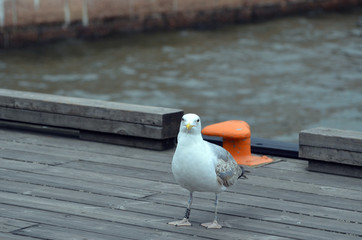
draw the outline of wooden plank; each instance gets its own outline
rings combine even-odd
[[[180,119],[183,114],[183,110],[175,109],[143,106],[93,100],[73,98],[43,94],[31,93],[0,89],[0,118],[2,126],[7,126],[25,128],[33,130],[40,129],[42,132],[54,130],[58,133],[69,133],[73,134],[82,129],[84,132],[78,133],[81,138],[89,140],[94,140],[117,144],[126,144],[129,146],[142,147],[146,147],[150,149],[162,150],[172,148],[174,144],[178,131]],[[10,124],[11,120],[15,122]],[[104,133],[104,135],[96,133]]]
[[[175,109],[160,107],[147,106],[97,100],[53,95],[40,93],[18,91],[5,89],[0,89],[0,106],[10,108],[28,110],[38,112],[52,113],[56,114],[74,116],[98,119],[102,119],[157,126],[163,126],[170,125],[171,129],[178,126],[180,118],[182,117],[183,111],[179,109]]]
[[[311,174],[307,172],[305,174],[298,172],[291,172],[290,174],[284,170],[280,170],[260,168],[254,169],[251,174],[268,178],[272,177],[276,177],[280,179],[284,179],[287,183],[300,182],[310,184],[314,178],[319,184],[314,184],[318,188],[325,189],[331,187],[337,189],[338,186],[343,191],[348,188],[352,190],[361,190],[360,180],[356,179],[350,179],[350,182],[345,179],[341,180],[341,178],[337,176],[326,176],[315,174]],[[171,176],[170,168],[171,168],[170,164],[156,164],[152,162],[143,161],[134,159],[130,160],[124,160],[120,162],[106,158],[103,163],[107,163],[106,168],[102,167],[102,164],[96,164],[94,168],[98,170],[105,169],[101,171],[108,172],[107,168],[109,168],[109,173],[123,172],[117,168],[124,168],[132,177],[133,171],[142,172],[145,177],[150,169],[159,172],[159,171],[167,173]],[[252,184],[252,181],[241,181],[237,184],[243,186],[239,188],[233,188],[233,192],[240,192],[246,194],[251,193],[249,194],[257,195],[266,191],[264,187],[262,191],[252,191],[252,188],[248,188],[248,191],[244,191],[245,186],[249,186],[248,183]],[[312,198],[308,195],[303,194],[303,192],[297,192],[298,189],[292,189],[287,190],[283,197],[293,196],[297,194],[304,197]],[[65,166],[70,168],[85,169],[80,167],[77,161]],[[335,207],[339,208],[345,205],[347,199],[336,202]],[[270,195],[273,196],[272,191],[276,191],[277,185],[266,189],[271,190]],[[319,200],[322,206],[325,198],[321,197]],[[90,166],[92,163],[83,162],[85,166]],[[296,201],[301,199],[300,197],[296,197],[291,200]],[[168,183],[173,183],[172,179],[168,178]],[[328,202],[336,200],[336,196]],[[157,176],[161,176],[163,174],[158,172]],[[160,177],[163,181],[167,180],[162,177]],[[139,170],[134,169],[139,167]],[[352,202],[349,203],[353,206]],[[257,187],[254,184],[253,187]],[[277,190],[281,192],[281,189]],[[362,206],[359,203],[358,206]],[[113,164],[111,165],[107,166],[109,164]]]
[[[159,214],[155,215],[151,214],[138,213],[130,211],[117,209],[118,210],[101,207],[94,207],[76,203],[57,201],[59,200],[32,197],[28,196],[24,196],[17,194],[10,194],[6,193],[0,201],[7,205],[16,206],[49,211],[89,218],[114,222],[122,224],[130,225],[152,229],[157,229],[161,231],[183,233],[187,238],[192,236],[205,237],[211,239],[220,239],[224,237],[231,238],[235,238],[241,235],[249,239],[263,239],[267,234],[261,232],[260,234],[248,230],[244,227],[243,231],[233,228],[225,228],[220,231],[209,231],[199,226],[195,226],[191,228],[179,228],[166,224],[170,217],[163,216]],[[173,214],[174,210],[167,214]],[[156,210],[158,208],[152,207]],[[4,211],[8,211],[5,208]]]
[[[119,240],[119,237],[106,234],[106,233],[99,234],[94,232],[89,232],[75,229],[58,227],[56,226],[51,226],[43,224],[42,224],[16,231],[12,233],[17,235],[37,238],[42,239],[52,239],[56,240],[67,239],[77,239],[98,240],[102,240],[106,239],[113,240]],[[131,238],[123,238],[128,240]]]
[[[53,113],[24,110],[0,107],[0,118],[6,120],[27,122],[37,124],[42,124],[52,126],[94,131],[106,133],[112,133],[116,134],[134,136],[158,139],[165,139],[174,137],[177,135],[178,129],[171,127],[164,127],[140,124],[110,120],[90,118],[68,115],[64,115]]]
[[[78,165],[70,165],[69,168],[47,168],[45,171],[44,168],[34,166],[34,164],[27,164],[30,166],[22,166],[17,164],[13,164],[5,167],[17,170],[23,168],[37,172],[49,174],[52,176],[60,176],[79,179],[86,181],[97,181],[115,184],[120,184],[123,186],[130,186],[126,183],[132,182],[132,187],[139,183],[138,187],[144,189],[153,189],[156,191],[160,191],[160,189],[170,189],[174,188],[173,179],[170,173],[163,177],[164,174],[148,172],[142,172],[129,168],[125,169],[112,167],[105,168],[97,164],[86,168],[82,167],[75,167]],[[320,185],[312,185],[308,183],[304,183],[281,180],[255,176],[249,176],[251,183],[257,186],[266,187],[272,189],[282,189],[286,191],[291,191],[291,194],[297,192],[313,194],[317,194],[326,197],[328,196],[333,197],[345,198],[353,200],[361,200],[360,191],[346,189]],[[238,192],[238,185],[242,188],[242,182],[233,188],[233,191]],[[160,175],[162,178],[164,182],[160,183]],[[137,175],[138,179],[133,178]],[[122,178],[119,174],[123,174]],[[74,168],[79,168],[79,170]]]
[[[1,168],[6,169],[11,169],[23,171],[38,171],[38,170],[42,171],[48,168],[49,167],[45,164],[32,162],[32,163],[21,161],[12,160],[3,158],[0,158]]]
[[[273,182],[277,182],[283,185],[265,184],[272,182],[271,178],[265,177],[260,178],[259,176],[261,187],[265,186],[272,189],[275,188],[282,188],[287,191],[291,191],[293,192],[297,191],[303,193],[317,193],[322,195],[327,195],[335,197],[345,197],[353,199],[354,197],[359,196],[358,192],[352,190],[344,189],[346,187],[340,186],[343,188],[336,188],[333,184],[325,185],[310,185],[309,183],[305,183],[295,182],[295,180],[291,181],[287,179],[284,181],[276,180]],[[137,176],[146,180],[160,181],[160,175],[163,179],[163,180],[173,184],[173,179],[171,175],[169,167],[164,167],[166,173],[168,171],[167,177],[163,178],[164,174],[156,172],[153,173],[152,171],[147,174],[148,170],[143,173],[133,167],[132,166],[132,160],[125,165],[130,167],[115,166],[110,165],[108,168],[107,165],[97,164],[94,165],[84,162],[83,166],[78,163],[67,166],[73,169],[63,171],[68,172],[75,171],[74,167],[83,170],[89,170],[101,173],[108,173],[119,174],[124,173],[124,175],[132,177]],[[34,169],[44,169],[33,164],[23,166],[18,164],[19,163],[15,163],[10,166],[7,166],[7,168],[18,169],[24,168],[29,170]],[[153,167],[153,162],[148,163],[141,161],[139,167],[158,170],[156,169],[160,166],[163,166],[158,164]],[[360,189],[360,185],[359,185],[357,180],[351,179],[357,184],[355,190]],[[74,173],[74,175],[84,175],[84,171],[83,173]],[[114,158],[114,161],[117,161],[117,158]],[[278,173],[273,175],[278,176]],[[337,183],[340,180],[336,179]],[[238,189],[233,190],[238,192]],[[294,186],[300,186],[297,188]],[[90,181],[92,179],[87,179]],[[340,182],[347,181],[344,180]]]
[[[101,179],[88,178],[81,180],[70,178],[71,176],[62,175],[61,177],[36,174],[24,172],[16,176],[15,171],[0,169],[0,176],[9,181],[19,181],[36,184],[41,186],[45,184],[51,187],[55,187],[97,194],[133,199],[154,195],[154,193],[161,191],[183,194],[181,198],[182,200],[187,193],[180,192],[181,188],[172,184],[159,183],[157,184],[147,184],[143,181],[130,180],[132,183],[132,191],[126,186],[128,181],[124,178],[121,178],[125,180],[118,182],[115,178],[112,184],[101,183]],[[251,205],[261,207],[265,206],[269,208],[275,206],[274,202],[278,203],[281,198],[284,201],[276,208],[285,210],[285,201],[298,202],[302,204],[297,208],[294,203],[292,208],[298,209],[302,206],[306,204],[309,208],[302,210],[304,214],[321,211],[320,206],[326,206],[331,208],[350,210],[354,211],[361,208],[361,202],[345,199],[341,199],[334,197],[327,200],[325,196],[319,196],[319,195],[272,188],[268,188],[247,184],[243,184],[231,189],[236,192],[232,195],[233,199],[228,200],[234,202],[235,200],[240,204]],[[336,211],[334,216],[340,218],[344,215],[343,212]],[[209,199],[211,194],[202,194],[199,198]],[[223,193],[221,196],[223,200],[228,199],[229,193]],[[259,202],[254,200],[259,199],[258,196],[263,197],[266,202]],[[321,217],[328,213],[321,213]],[[237,192],[241,194],[234,194]],[[276,195],[278,198],[274,199]],[[3,186],[9,186],[7,184]],[[152,189],[155,191],[150,191]]]
[[[333,174],[345,176],[349,176],[358,178],[362,178],[362,166],[358,166],[342,164],[335,163],[322,161],[316,161],[312,160],[314,161],[309,161],[308,170],[316,172],[319,172]]]
[[[74,138],[67,138],[63,136],[57,136],[45,134],[33,133],[10,130],[0,129],[0,146],[9,149],[21,149],[25,151],[37,153],[51,153],[57,156],[69,156],[80,157],[81,159],[88,158],[94,158],[91,156],[96,156],[100,158],[105,155],[121,156],[133,159],[143,159],[151,161],[166,162],[171,162],[172,157],[174,150],[172,149],[160,152],[147,149],[133,148],[127,147],[120,145],[105,144],[103,143],[79,140]]]
[[[175,210],[168,210],[164,212],[167,216],[163,215],[163,207],[160,205],[149,207],[147,208],[157,212],[157,215],[132,212],[125,206],[125,210],[117,210],[87,206],[83,206],[75,203],[63,203],[59,201],[51,199],[42,199],[34,197],[26,197],[19,195],[6,194],[2,201],[6,202],[11,205],[21,204],[23,206],[36,206],[36,208],[41,209],[60,212],[110,221],[115,221],[140,226],[147,226],[169,231],[176,230],[176,231],[181,229],[165,224],[170,217],[170,213],[173,214]],[[197,235],[214,239],[219,239],[221,236],[231,238],[239,236],[233,230],[239,229],[245,231],[259,232],[263,233],[267,232],[277,236],[301,239],[339,239],[346,234],[325,231],[313,228],[308,228],[296,225],[282,224],[272,221],[262,221],[249,218],[230,216],[229,218],[220,216],[222,218],[229,219],[222,223],[229,227],[219,231],[210,232],[206,230],[200,231],[200,228],[187,228],[183,233],[191,234],[197,230]],[[198,223],[205,221],[205,219],[212,218],[212,210],[208,213],[195,208],[194,211],[194,223]],[[353,236],[347,236],[343,239],[358,239]],[[235,221],[230,220],[231,217]]]
[[[79,133],[79,130],[72,129],[66,128],[55,127],[42,125],[27,123],[17,122],[4,120],[0,120],[0,128],[9,129],[16,131],[23,130],[35,132],[50,134],[62,135],[69,136],[78,137]]]
[[[99,206],[111,208],[113,209],[126,208],[133,211],[153,214],[160,213],[160,208],[155,209],[144,201],[137,200],[141,203],[139,204],[133,204],[133,201],[127,201],[111,196],[103,196],[81,191],[72,191],[61,189],[57,189],[44,186],[16,183],[9,185],[4,182],[0,182],[1,190],[6,190],[6,192],[23,193],[21,194],[37,197],[75,202],[95,206]],[[297,224],[297,222],[302,222],[297,226],[306,226],[311,227],[317,225],[324,228],[322,229],[333,231],[345,231],[347,228],[350,233],[357,234],[362,234],[362,231],[356,231],[354,224],[340,223],[336,226],[334,226],[336,220],[330,220],[325,218],[321,224],[320,219],[316,219],[297,213],[288,213],[282,212],[282,216],[280,216],[280,212],[266,208],[261,209],[252,207],[246,205],[243,209],[243,216],[245,217],[257,219],[270,220],[277,222],[292,224]],[[146,201],[158,199],[157,203],[164,204],[166,198],[168,204],[175,204],[183,207],[187,197],[183,199],[178,195],[163,194],[159,195],[152,194],[148,196]],[[197,198],[199,202],[193,206],[197,209],[200,209],[200,206],[204,206],[204,202],[208,202],[207,207],[201,209],[209,210],[213,207],[212,204],[213,201],[208,199],[201,200]],[[220,214],[235,214],[235,210],[225,208],[224,204],[220,203]],[[169,211],[164,205],[162,209],[166,215]],[[226,199],[221,195],[220,199],[223,203]],[[233,206],[239,208],[240,208],[240,204]],[[229,202],[227,206],[231,206]]]
[[[315,129],[304,130],[300,132],[299,137],[299,144],[302,146],[308,146],[326,148],[356,152],[362,153],[362,132],[335,129],[325,128],[313,128]],[[301,157],[305,156],[302,153]]]
[[[12,151],[17,152],[17,149],[21,149],[21,152],[29,151],[29,155],[39,155],[45,158],[41,160],[35,160],[31,162],[50,162],[52,161],[47,159],[53,156],[58,163],[63,158],[63,163],[76,160],[89,161],[97,163],[102,163],[111,165],[118,165],[118,167],[126,166],[133,167],[138,167],[146,169],[161,170],[170,173],[171,171],[171,157],[166,157],[163,162],[156,161],[162,159],[159,154],[159,151],[143,152],[149,154],[145,156],[139,153],[137,155],[133,155],[133,151],[122,154],[122,148],[120,152],[109,152],[102,154],[95,149],[87,151],[80,151],[69,149],[63,149],[44,146],[34,146],[33,148],[27,144],[13,143],[5,143],[0,141],[1,146],[0,151],[0,159],[2,150],[7,151]],[[13,155],[13,160],[18,160],[23,161],[25,157]],[[31,160],[31,156],[26,159]],[[128,158],[127,155],[133,156]],[[3,158],[7,158],[5,154]],[[56,160],[59,156],[60,160]],[[119,156],[121,155],[125,155],[127,156]],[[156,159],[154,162],[153,159]]]
[[[264,177],[256,176],[249,176],[249,181],[256,185],[266,187],[288,190],[301,192],[322,195],[320,196],[339,197],[354,200],[362,200],[361,190],[356,190],[340,188],[333,187],[307,183],[288,181],[283,180]]]
[[[55,156],[50,154],[40,153],[36,153],[18,150],[8,149],[1,149],[1,146],[0,148],[0,159],[3,158],[13,160],[31,162],[36,163],[40,163],[50,165],[57,165],[72,161],[76,161],[78,159],[76,158],[71,157]]]
[[[82,191],[72,190],[60,188],[30,184],[14,182],[9,185],[0,187],[1,191],[6,192],[13,193],[17,193],[28,196],[38,197],[68,201],[84,204],[92,206],[98,206],[111,208],[118,209],[120,208],[129,201],[132,199],[126,198],[121,198],[120,196],[116,196],[104,195],[92,192],[93,193]],[[5,183],[9,184],[9,181],[0,180],[0,183]],[[133,192],[129,188],[128,191]],[[142,196],[147,197],[148,195]],[[122,189],[125,190],[125,188]]]
[[[305,130],[300,133],[300,146],[299,157],[309,159],[309,165],[308,169],[311,171],[349,176],[362,178],[362,132],[358,132],[343,130],[323,128],[314,128],[316,129]]]
[[[0,233],[7,233],[31,226],[36,225],[36,223],[32,222],[19,220],[15,219],[8,218],[6,217],[0,216]]]
[[[78,161],[67,164],[63,165],[64,168],[83,170],[96,173],[107,174],[111,174],[115,175],[119,174],[123,176],[133,177],[134,178],[146,180],[159,181],[167,183],[173,183],[174,179],[171,173],[171,168],[169,173],[154,170],[150,169],[141,169],[130,166],[119,166],[99,163],[95,163],[84,161]]]
[[[343,197],[352,199],[357,200],[362,200],[362,196],[358,190],[339,188],[331,186],[317,185],[313,185],[309,183],[295,182],[288,180],[275,179],[267,177],[249,175],[247,181],[253,182],[253,184],[257,185],[296,191],[320,194],[321,195],[337,197]],[[159,181],[171,183],[174,182],[173,178],[170,174],[166,174],[152,170],[148,171],[140,171],[132,167],[126,168],[121,167],[117,168],[110,166],[99,164],[83,164],[79,162],[73,162],[62,166],[64,167],[68,167],[72,170],[89,171],[95,173],[120,174],[123,176],[132,177],[136,177],[140,179],[155,181]],[[53,169],[49,169],[50,171]]]
[[[75,179],[70,177],[54,176],[44,175],[28,172],[21,172],[17,171],[0,169],[0,178],[4,181],[9,183],[5,186],[2,186],[1,189],[11,191],[10,189],[16,186],[16,184],[9,184],[15,182],[19,182],[25,184],[25,187],[28,183],[30,186],[34,185],[40,188],[43,186],[45,187],[58,188],[66,190],[70,190],[80,192],[84,192],[94,194],[98,194],[108,196],[112,196],[125,199],[133,199],[144,198],[147,196],[157,193],[157,191],[152,191],[147,189],[141,188],[135,188],[124,186],[114,183],[105,183],[88,180]],[[30,189],[23,191],[29,194],[31,193]]]
[[[362,153],[337,149],[319,147],[307,146],[302,146],[304,145],[300,146],[300,157],[302,157],[306,159],[323,161],[327,162],[331,162],[350,165],[361,166],[362,166]]]
[[[11,233],[4,233],[0,232],[0,239],[9,240],[39,240],[39,238],[28,237],[26,236],[22,236]]]
[[[344,189],[358,190],[358,191],[362,190],[361,183],[360,179],[355,179],[351,178],[347,179],[340,176],[334,175],[329,175],[305,171],[308,167],[308,162],[304,161],[302,167],[303,171],[292,170],[287,167],[282,167],[285,165],[290,166],[290,161],[286,162],[279,162],[280,167],[276,168],[274,166],[278,165],[278,163],[274,163],[267,166],[255,168],[250,171],[253,171],[249,174],[263,177],[274,178],[287,181],[307,183],[320,186],[329,187],[327,186],[334,187]],[[299,165],[294,169],[298,169]],[[295,164],[291,165],[291,166],[295,166]]]
[[[362,237],[362,231],[359,227],[362,223],[361,187],[359,179],[330,175],[326,176],[305,171],[306,162],[286,159],[273,164],[251,169],[248,180],[242,181],[220,195],[219,216],[224,228],[219,231],[211,231],[202,228],[199,224],[213,218],[213,193],[195,193],[191,221],[195,224],[190,228],[177,228],[166,224],[170,219],[182,217],[188,196],[187,192],[174,182],[171,172],[172,150],[161,152],[96,143],[67,138],[0,130],[0,216],[5,218],[34,223],[45,226],[46,231],[30,226],[19,233],[29,236],[26,229],[34,229],[34,236],[42,236],[53,228],[55,237],[62,238],[61,230],[70,228],[69,237],[77,237],[84,232],[86,237],[98,236],[107,239],[107,235],[128,238],[145,239],[150,232],[152,238],[163,239],[174,239],[198,237],[212,239],[236,239],[242,236],[249,239],[358,239]],[[11,158],[1,159],[1,149],[9,152]],[[58,165],[50,159],[53,155],[60,157]],[[133,234],[127,235],[122,233],[128,226]],[[26,156],[25,152],[30,152],[30,157]],[[24,153],[17,156],[16,151]],[[42,160],[37,162],[37,156]]]
[[[128,210],[134,210],[140,212],[140,211],[144,213],[147,212],[157,212],[157,214],[160,214],[160,211],[164,211],[166,215],[173,211],[166,208],[164,204],[164,199],[167,199],[169,201],[176,201],[176,204],[182,206],[182,199],[180,203],[180,197],[176,196],[172,197],[168,196],[163,196],[165,197],[161,197],[162,208],[155,207],[151,207],[143,208],[146,204],[128,204],[124,207]],[[268,216],[268,210],[264,210],[260,211],[260,216],[268,220],[272,219],[273,222],[279,219],[285,221],[293,221],[289,213],[287,218],[282,216],[278,218],[278,212],[274,217],[273,213],[272,215]],[[247,209],[243,208],[243,216],[245,216],[245,211],[252,213],[249,217],[254,218],[256,217],[255,213],[256,213],[255,209]],[[304,221],[308,224],[314,224],[308,219],[304,219],[299,218],[297,213],[296,217],[295,222]],[[209,200],[210,203],[209,206],[205,207],[206,211],[209,207],[210,215],[211,217],[212,207],[212,200]],[[204,206],[202,203],[198,203],[195,200],[195,206],[197,210],[199,207]],[[334,231],[344,231],[339,229],[339,228],[344,225],[342,222],[341,226],[337,227]],[[315,224],[318,225],[325,225],[325,223],[329,223],[327,219],[323,224]],[[154,195],[150,198],[148,200],[153,198],[160,195]],[[225,212],[225,209],[221,208],[221,212]],[[317,222],[320,222],[320,219],[316,219]],[[235,211],[231,213],[235,216]],[[352,227],[355,228],[354,224],[352,224]],[[294,223],[299,225],[302,223]],[[360,233],[357,230],[356,234]],[[34,214],[37,215],[39,214]],[[353,233],[353,228],[352,231]]]
[[[79,136],[80,139],[93,141],[107,143],[116,144],[133,147],[149,149],[160,150],[164,150],[169,149],[174,147],[176,142],[176,138],[168,138],[160,140],[158,139],[145,138],[143,137],[127,136],[115,134],[106,133],[102,133],[91,131],[85,131],[81,130]]]
[[[265,199],[266,207],[256,207],[245,205],[241,205],[237,203],[231,203],[225,200],[225,199],[221,193],[219,206],[220,220],[223,218],[233,221],[232,216],[236,216],[244,218],[268,222],[287,224],[291,226],[322,229],[327,231],[353,234],[358,235],[362,235],[362,229],[356,229],[355,223],[346,222],[341,223],[340,219],[334,219],[324,218],[321,222],[321,218],[317,218],[312,214],[308,214],[297,212],[290,212],[287,210],[279,210],[271,208],[267,204]],[[164,193],[151,196],[146,200],[153,201],[156,203],[163,204],[163,208],[159,208],[159,211],[165,211],[165,213],[172,211],[168,209],[168,205],[173,206],[177,206],[180,208],[179,215],[182,216],[185,204],[187,200],[187,195],[183,199],[178,195]],[[212,216],[214,209],[213,200],[209,199],[208,201],[198,198],[198,194],[196,192],[192,208],[194,210],[196,209],[209,212],[208,216]],[[152,211],[153,207],[148,207],[147,204],[139,204],[135,205],[129,205],[126,209],[137,211],[141,211],[145,213]],[[191,221],[194,217],[194,214],[191,214]]]
[[[47,211],[36,209],[29,209],[22,207],[8,205],[6,210],[0,205],[1,211],[4,215],[15,218],[32,219],[40,223],[64,228],[77,229],[86,232],[91,232],[104,235],[104,239],[108,239],[107,236],[116,236],[120,239],[179,239],[186,236],[179,233],[169,232],[164,231],[164,232],[144,227],[140,227],[129,224],[124,224],[120,222],[114,222],[86,217],[78,216],[71,214],[64,214],[51,211]],[[196,237],[196,239],[205,239],[200,237]]]
[[[225,203],[221,198],[219,206],[219,219],[220,223],[227,227],[232,227],[244,229],[245,228],[251,231],[259,231],[256,229],[264,227],[266,233],[272,227],[269,225],[287,224],[294,231],[294,235],[290,235],[285,228],[279,226],[280,232],[278,235],[283,236],[297,237],[299,235],[306,237],[304,231],[309,228],[328,230],[342,233],[347,232],[355,234],[362,234],[361,230],[355,228],[355,224],[343,224],[337,228],[335,225],[339,221],[326,219],[324,223],[320,223],[320,219],[309,216],[303,216],[296,214],[268,209],[262,209],[236,204]],[[145,213],[154,214],[156,209],[157,213],[176,219],[182,217],[185,209],[186,195],[184,199],[177,195],[159,194],[154,195],[147,199],[153,201],[146,204],[132,204],[127,206],[127,210],[130,210]],[[198,194],[196,194],[193,204],[190,219],[193,224],[197,224],[213,218],[214,207],[213,200],[203,201],[197,198]],[[317,235],[321,233],[317,229],[313,234]],[[177,212],[176,216],[169,214]],[[272,233],[276,234],[275,229]],[[157,204],[153,203],[155,199]],[[251,226],[253,224],[259,227]]]
[[[276,157],[272,159],[276,161],[273,161],[272,163],[264,165],[262,167],[267,169],[272,168],[283,170],[291,171],[296,172],[306,172],[303,170],[306,170],[308,163],[307,161],[298,159],[284,158],[286,157],[280,158]],[[252,169],[257,169],[261,167],[256,167]]]
[[[243,184],[243,186],[234,191],[242,195],[247,195],[259,197],[263,197],[267,199],[275,199],[305,204],[312,206],[321,206],[336,209],[354,211],[361,208],[361,202],[357,200],[353,200],[340,197],[332,197],[328,198],[322,195],[315,194],[295,191],[282,189],[278,189],[269,187],[260,186],[249,184]]]
[[[256,201],[260,198],[253,196],[241,195],[235,198],[238,204],[243,204],[257,206],[259,207],[268,206],[268,208],[278,208],[279,210],[291,209],[288,211],[300,211],[304,214],[316,214],[322,217],[328,217],[336,219],[350,219],[350,220],[362,222],[361,214],[355,213],[345,212],[339,209],[333,209],[317,206],[310,206],[308,204],[288,202],[288,204],[281,202],[277,199],[268,199],[267,203],[262,199]],[[179,193],[181,188],[173,184],[169,184],[158,182],[158,180],[152,181],[120,176],[113,174],[100,174],[71,169],[60,171],[60,172],[63,177],[64,173],[71,174],[68,176],[81,176],[82,180],[97,181],[105,181],[107,177],[111,183],[126,186],[131,186],[127,183],[132,182],[132,187],[157,191],[166,191],[173,193]],[[340,189],[336,190],[330,187],[322,189],[315,185],[315,191],[309,191],[312,193],[317,193],[325,196],[325,191],[330,193],[331,196],[340,195],[332,193],[341,192],[341,197],[347,194]],[[286,182],[282,187],[290,186],[289,189],[295,189],[295,187],[290,185],[290,183]],[[307,184],[305,187],[307,192],[311,185]],[[210,198],[210,194],[206,194],[205,198]],[[228,201],[235,201],[233,197]],[[59,171],[52,171],[51,171],[53,174]],[[237,191],[237,185],[233,190]],[[272,188],[279,187],[270,185]],[[253,184],[255,184],[256,180],[253,180]],[[357,196],[361,195],[357,192],[356,192]],[[227,195],[227,192],[222,195]],[[54,169],[53,167],[48,170]]]

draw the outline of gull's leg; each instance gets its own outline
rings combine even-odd
[[[219,229],[223,227],[219,224],[218,225],[217,218],[217,214],[218,200],[218,196],[216,192],[215,195],[215,212],[214,221],[212,222],[200,224],[203,226],[209,229],[211,228],[212,229]]]
[[[188,201],[188,205],[186,210],[184,218],[182,220],[170,222],[167,224],[178,226],[191,226],[191,222],[190,224],[189,219],[191,209],[191,205],[193,200],[193,194],[194,193],[190,192],[190,196]]]

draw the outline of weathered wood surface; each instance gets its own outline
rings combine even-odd
[[[156,126],[117,121],[102,119],[92,119],[84,117],[57,114],[53,113],[41,112],[18,109],[6,108],[0,107],[0,119],[46,125],[51,126],[60,127],[83,130],[89,130],[104,133],[110,133],[129,136],[146,137],[144,138],[164,139],[174,137],[176,136],[173,130],[161,127],[162,126]]]
[[[326,128],[318,127],[320,128],[315,128],[307,130],[301,131],[299,137],[299,144],[303,146],[309,146],[325,148],[335,149],[362,153],[362,132],[334,129]]]
[[[314,160],[332,162],[351,165],[362,166],[362,132],[359,132],[343,130],[324,128],[313,128],[315,129],[305,130],[300,132],[299,139],[300,148],[299,149],[299,157]]]
[[[179,121],[183,114],[183,110],[158,107],[146,106],[79,98],[59,96],[46,94],[0,89],[0,119],[37,124],[101,132],[157,139],[164,139],[176,137],[178,130]]]
[[[115,144],[135,147],[142,148],[157,150],[162,150],[169,149],[174,147],[176,143],[176,138],[158,139],[149,138],[132,136],[120,135],[116,134],[102,133],[91,131],[79,131],[79,138],[81,139],[100,142]]]
[[[315,128],[313,129],[301,131],[299,137],[299,157],[309,159],[309,171],[315,171],[357,177],[362,178],[362,132],[351,131],[325,128]]]
[[[326,162],[330,162],[344,164],[349,165],[362,166],[362,153],[360,152],[355,152],[336,149],[319,147],[307,146],[300,146],[299,151],[299,157],[312,160],[317,160]]]
[[[173,117],[172,114],[180,112],[182,110],[176,109],[139,105],[105,101],[99,100],[70,97],[39,93],[18,91],[5,89],[0,89],[0,106],[9,108],[22,109],[26,110],[61,114],[63,115],[80,116],[84,117],[104,119],[127,122],[145,124],[159,126],[164,126]]]
[[[308,166],[308,170],[318,172],[328,173],[332,174],[336,174],[345,176],[349,176],[353,177],[362,178],[362,166],[349,165],[330,162],[320,161],[309,161]]]
[[[219,219],[224,228],[220,230],[207,230],[200,226],[201,222],[212,220],[214,207],[213,202],[214,195],[210,193],[195,193],[191,218],[193,226],[189,228],[179,228],[165,224],[169,221],[183,216],[188,195],[189,194],[175,183],[171,173],[171,161],[173,150],[159,152],[80,140],[72,138],[30,133],[0,128],[0,239],[123,239],[329,239],[362,239],[362,180],[360,179],[305,171],[308,162],[294,159],[275,159],[274,163],[260,167],[250,169],[249,179],[240,182],[226,192],[220,195],[219,212]]]

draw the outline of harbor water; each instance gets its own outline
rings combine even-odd
[[[180,108],[187,112],[193,112],[200,115],[204,126],[213,123],[233,119],[242,119],[250,124],[253,136],[297,143],[299,131],[318,126],[362,131],[362,35],[361,10],[351,13],[318,14],[313,16],[300,16],[277,19],[259,23],[225,26],[216,29],[198,30],[188,30],[115,36],[94,40],[71,40],[17,49],[0,50],[0,88],[30,91],[147,105]]]

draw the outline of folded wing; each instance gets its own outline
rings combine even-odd
[[[234,184],[238,179],[238,178],[242,177],[244,172],[242,167],[237,164],[237,163],[230,153],[223,148],[217,145],[208,142],[209,145],[214,154],[217,156],[217,161],[215,170],[217,175],[219,184],[228,187]]]

